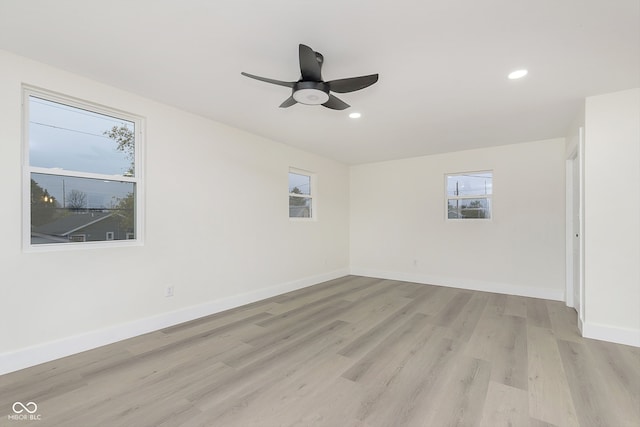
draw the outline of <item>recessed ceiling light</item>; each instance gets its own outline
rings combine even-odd
[[[353,112],[349,114],[349,117],[353,119],[356,119],[361,117],[361,113],[357,112]]]
[[[529,72],[525,69],[520,69],[522,70],[517,70],[510,73],[508,76],[509,79],[519,79],[527,75],[528,73]]]

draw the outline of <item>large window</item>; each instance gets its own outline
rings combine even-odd
[[[141,118],[43,91],[27,88],[24,90],[25,146],[24,152],[25,166],[25,247],[75,245],[81,242],[97,242],[140,241],[141,211],[139,204],[141,189],[141,155]]]
[[[490,219],[492,216],[492,187],[493,175],[492,171],[482,171],[480,172],[473,172],[450,174],[446,174],[446,197],[447,219],[455,220],[462,219]]]
[[[313,188],[314,178],[312,173],[294,169],[290,169],[289,174],[289,218],[314,218],[315,212]]]

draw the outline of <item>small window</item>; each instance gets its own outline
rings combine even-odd
[[[484,171],[480,172],[473,172],[450,174],[446,175],[446,209],[447,214],[446,218],[451,220],[474,219],[490,219],[492,215],[492,171]]]
[[[292,169],[289,173],[289,218],[313,218],[314,216],[313,184],[314,178],[312,174],[307,172]]]
[[[75,244],[79,242],[103,242],[123,241],[138,235],[141,222],[139,201],[141,192],[140,133],[142,118],[40,90],[25,88],[24,116],[25,126],[24,146],[25,216],[25,247],[29,248]]]

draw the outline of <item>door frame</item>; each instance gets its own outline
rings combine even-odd
[[[579,137],[577,143],[569,153],[566,160],[566,280],[565,301],[567,306],[575,308],[578,315],[578,326],[582,334],[585,312],[584,293],[584,127],[579,127]],[[579,199],[578,226],[578,256],[576,257],[573,250],[575,237],[573,220],[574,216],[574,198],[577,193]],[[578,277],[574,277],[574,264],[578,262]],[[578,169],[578,183],[574,178],[574,169],[577,165]],[[577,289],[578,301],[575,301],[574,294],[576,285]]]

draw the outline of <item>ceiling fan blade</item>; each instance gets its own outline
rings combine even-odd
[[[307,81],[314,81],[318,82],[322,81],[321,72],[321,66],[315,51],[308,46],[301,44],[299,46],[299,58],[302,80]]]
[[[282,108],[286,108],[291,106],[297,103],[297,101],[292,97],[294,96],[291,96],[283,102],[279,107]]]
[[[356,91],[367,87],[377,82],[378,80],[378,74],[373,74],[364,76],[349,78],[334,80],[327,82],[329,86],[331,91],[339,93],[346,93]]]
[[[272,79],[258,76],[243,72],[241,72],[241,74],[247,77],[265,82],[274,84],[287,87],[292,88],[295,82],[286,82]]]
[[[336,110],[343,110],[350,107],[350,105],[331,94],[329,94],[329,100],[323,104],[321,104],[325,107]]]

